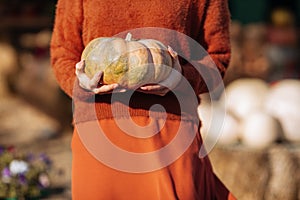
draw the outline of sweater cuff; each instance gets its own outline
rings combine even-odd
[[[73,94],[73,99],[75,100],[84,101],[88,101],[86,102],[93,100],[94,100],[95,93],[84,89],[79,85],[79,82],[77,78],[74,83]]]

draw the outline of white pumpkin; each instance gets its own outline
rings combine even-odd
[[[206,102],[201,104],[198,108],[198,112],[202,125],[200,131],[202,135],[204,143],[209,142],[209,144],[230,145],[238,142],[239,136],[239,124],[237,120],[233,116],[226,112],[226,110],[216,100],[211,102]]]
[[[206,98],[205,101],[203,99],[197,109],[199,117],[201,122],[201,126],[200,131],[203,139],[206,139],[209,134],[208,134],[211,121],[212,113],[212,108],[213,110],[210,100],[208,102]]]
[[[249,113],[255,110],[263,108],[265,97],[269,89],[269,85],[264,81],[260,79],[252,78],[243,78],[235,80],[226,86],[225,90],[220,99],[222,101],[226,100],[226,110],[232,112],[237,118],[244,119],[248,117]]]
[[[266,111],[275,117],[281,122],[283,130],[284,136],[286,139],[292,142],[300,142],[300,80],[292,79],[285,79],[280,81],[271,87],[266,99],[265,103],[265,107]]]
[[[221,145],[231,145],[239,142],[240,138],[240,133],[241,135],[240,128],[240,124],[238,120],[231,114],[227,112],[223,123],[223,127],[222,127],[220,136],[218,140],[218,144]]]
[[[248,114],[248,117],[244,119],[241,130],[242,136],[242,143],[246,146],[252,148],[265,148],[269,146],[275,142],[276,140],[280,138],[281,132],[281,126],[279,121],[274,117],[268,114],[261,110],[258,110]]]

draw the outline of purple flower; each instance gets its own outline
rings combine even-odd
[[[52,162],[48,156],[44,153],[40,154],[40,158],[49,168],[51,166]]]
[[[26,159],[29,163],[34,161],[35,158],[34,154],[30,153],[26,155]]]
[[[2,171],[2,176],[11,176],[11,173],[8,167],[5,167]]]
[[[27,182],[26,178],[24,174],[20,174],[18,177],[18,180],[21,185],[25,185]]]
[[[11,179],[11,174],[12,176],[11,172],[8,167],[5,167],[2,171],[1,173],[2,177],[2,181],[5,183],[9,183]]]

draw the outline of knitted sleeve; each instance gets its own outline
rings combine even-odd
[[[200,20],[194,30],[197,30],[196,40],[201,44],[208,54],[200,59],[192,63],[187,64],[182,67],[183,71],[183,75],[185,76],[192,86],[197,94],[207,92],[212,89],[217,87],[224,76],[225,72],[230,60],[230,40],[229,35],[230,15],[227,0],[208,0],[199,2],[206,2],[197,6]],[[199,73],[199,68],[200,70],[200,76]]]
[[[82,0],[58,0],[56,11],[54,26],[52,35],[50,48],[51,58],[51,65],[57,80],[62,90],[72,98],[74,87],[75,87],[77,92],[83,90],[78,86],[78,82],[75,73],[75,64],[80,61],[81,54],[84,48],[82,38]],[[87,93],[82,91],[82,95],[83,94]]]

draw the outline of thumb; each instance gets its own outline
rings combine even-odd
[[[90,81],[91,86],[93,86],[97,87],[97,86],[100,81],[103,74],[103,71],[100,71],[96,73]]]

